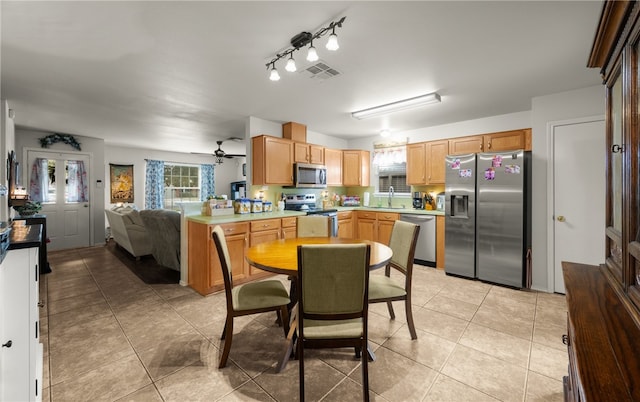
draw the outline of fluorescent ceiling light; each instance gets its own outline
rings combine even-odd
[[[352,112],[352,117],[359,119],[363,119],[379,115],[417,107],[434,103],[439,103],[441,100],[440,95],[434,92],[432,93],[382,105],[354,112]]]

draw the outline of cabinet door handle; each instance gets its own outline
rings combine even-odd
[[[564,334],[562,336],[562,340],[563,344],[564,344],[568,346],[569,344],[569,339],[568,335]]]
[[[10,348],[12,345],[12,340],[9,340],[9,341],[1,345],[3,346],[1,347],[5,347]]]
[[[491,149],[491,143],[490,141],[487,145],[487,148],[490,149]]]
[[[37,306],[41,308],[44,307],[45,303],[42,299],[41,302],[40,300],[37,304]]]

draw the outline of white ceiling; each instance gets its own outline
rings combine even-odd
[[[43,2],[1,1],[1,95],[15,111],[18,126],[105,139],[107,144],[186,152],[212,152],[216,147],[214,140],[245,136],[245,119],[250,116],[278,122],[296,121],[307,125],[309,130],[346,139],[375,135],[384,127],[396,132],[531,109],[530,98],[600,84],[599,72],[585,67],[602,5],[601,1],[393,2],[366,1],[242,2]],[[288,45],[291,37],[303,31],[314,31],[345,15],[345,25],[336,31],[341,47],[336,53],[325,50],[326,35],[316,46],[321,59],[342,74],[324,81],[284,71],[284,61],[278,64],[282,80],[270,82],[265,63]],[[441,103],[368,120],[354,120],[349,112],[435,91],[443,97]],[[222,148],[234,154],[242,144],[229,141]],[[306,52],[295,52],[300,70]]]

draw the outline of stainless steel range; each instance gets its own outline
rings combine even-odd
[[[318,208],[316,204],[316,195],[312,193],[307,194],[285,194],[285,210],[296,211],[305,211],[307,215],[318,215],[329,216],[331,221],[331,237],[337,237],[338,231],[338,226],[337,209],[326,209]]]

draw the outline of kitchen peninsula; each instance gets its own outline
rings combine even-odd
[[[265,277],[272,274],[248,265],[245,258],[248,247],[267,241],[295,237],[297,217],[307,215],[303,211],[276,211],[274,212],[226,215],[216,216],[194,215],[187,217],[188,231],[188,284],[202,295],[206,295],[224,289],[222,273],[216,249],[211,236],[211,232],[216,225],[220,225],[224,230],[232,267],[232,273],[235,285]],[[367,211],[373,214],[393,214],[397,220],[400,213],[437,216],[439,225],[444,214],[440,211],[434,211],[409,209],[362,207],[336,207],[341,214],[352,214],[351,224],[352,228],[351,233],[356,237],[358,236],[356,211]],[[443,266],[438,260],[438,267]],[[440,236],[440,227],[437,234]]]

